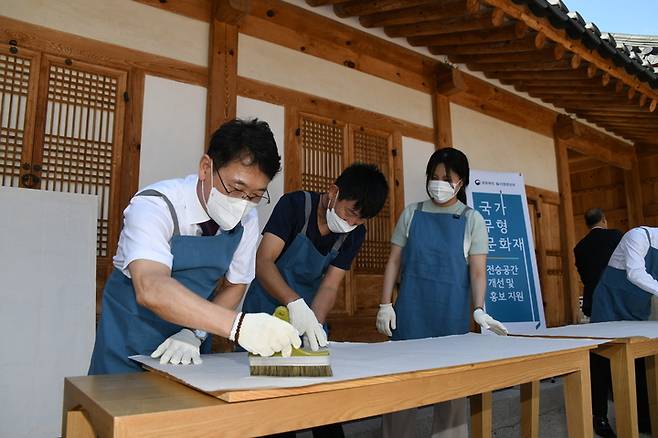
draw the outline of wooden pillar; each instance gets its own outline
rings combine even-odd
[[[641,181],[637,159],[636,157],[633,161],[633,167],[629,170],[624,170],[624,181],[626,197],[626,201],[628,220],[628,227],[633,228],[645,224],[644,214],[643,210],[642,191]]]
[[[568,304],[570,319],[572,323],[576,323],[578,319],[579,288],[577,279],[575,275],[575,259],[573,250],[575,246],[575,230],[572,199],[571,185],[567,147],[567,143],[563,140],[555,132],[554,139],[560,200],[560,229],[562,257],[563,285]]]
[[[130,69],[128,76],[127,92],[128,91],[125,115],[123,146],[120,187],[120,210],[122,211],[127,207],[130,200],[136,192],[138,188],[142,125],[142,121],[144,100],[144,92],[145,72],[140,69]],[[121,217],[118,217],[118,224],[122,223]],[[116,228],[121,229],[120,224]]]
[[[207,110],[206,139],[223,123],[236,117],[237,93],[238,32],[238,24],[249,11],[251,6],[249,0],[213,0],[213,15],[210,23],[209,42],[209,68]]]
[[[452,131],[450,105],[449,98],[436,92],[432,95],[433,101],[434,124],[435,134],[435,148],[440,149],[448,147],[452,147],[453,143],[452,136]]]
[[[463,76],[460,71],[445,64],[439,64],[436,74],[434,90],[432,96],[434,125],[435,133],[435,148],[439,149],[453,146],[451,115],[450,104],[450,96],[465,91],[466,88]]]

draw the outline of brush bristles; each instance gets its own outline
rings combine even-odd
[[[330,365],[318,366],[274,366],[250,365],[250,374],[253,376],[263,376],[286,377],[329,377],[333,375]]]

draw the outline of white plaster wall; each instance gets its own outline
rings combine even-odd
[[[200,159],[205,150],[206,88],[147,75],[145,81],[144,100],[140,157],[139,186],[141,188],[156,181],[180,177],[197,172]]]
[[[1,0],[0,5],[0,15],[97,40],[204,66],[208,64],[209,24],[129,0]]]
[[[237,117],[247,119],[257,118],[268,123],[273,133],[281,158],[282,171],[272,180],[268,188],[271,199],[271,204],[259,206],[258,211],[260,228],[263,229],[276,203],[283,193],[284,187],[284,171],[283,167],[284,161],[285,136],[284,125],[284,107],[252,99],[242,97],[238,97],[237,102]]]
[[[411,138],[402,137],[404,192],[404,200],[405,206],[415,202],[419,202],[428,198],[425,187],[426,185],[426,177],[425,173],[428,160],[435,149],[434,143],[425,142]]]
[[[24,438],[60,436],[64,377],[86,375],[89,364],[95,335],[96,247],[96,226],[98,202],[95,196],[26,189],[0,187],[0,208],[5,214],[0,215],[0,274],[3,283],[0,289],[0,343],[3,353],[0,357],[0,393],[3,401],[0,411],[0,437]]]
[[[521,128],[457,105],[451,103],[451,111],[453,135],[453,145],[464,152],[468,157],[471,168],[493,171],[510,172],[519,172],[523,174],[526,184],[553,191],[558,191],[557,171],[553,140],[548,137]]]
[[[432,127],[432,103],[429,95],[328,61],[242,34],[240,34],[238,56],[238,75],[296,90],[412,122],[428,127]]]

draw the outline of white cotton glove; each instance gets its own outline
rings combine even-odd
[[[160,357],[160,364],[170,363],[176,365],[180,364],[187,365],[191,363],[197,364],[201,364],[200,351],[201,340],[197,338],[191,330],[185,328],[179,332],[171,336],[158,346],[158,347],[151,355],[152,359]]]
[[[380,304],[379,306],[380,308],[378,312],[377,317],[376,324],[378,332],[384,335],[391,337],[392,335],[392,330],[396,330],[396,315],[392,303],[388,303],[386,304]]]
[[[313,311],[308,306],[302,298],[300,298],[287,304],[291,324],[296,328],[300,336],[305,335],[308,337],[309,345],[312,351],[317,351],[321,347],[327,347],[327,336],[322,326],[318,321]]]
[[[296,329],[290,324],[273,316],[263,313],[248,313],[242,318],[242,322],[238,329],[239,322],[242,314],[238,314],[233,325],[229,339],[236,342],[242,347],[249,352],[263,356],[270,356],[277,352],[281,352],[283,357],[289,357],[292,352],[292,348],[299,348],[302,344]]]
[[[482,331],[489,330],[500,336],[506,336],[508,333],[508,331],[504,325],[490,316],[480,308],[478,308],[474,311],[473,316],[474,320],[481,326]]]

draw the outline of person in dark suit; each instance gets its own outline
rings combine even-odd
[[[583,312],[586,316],[591,317],[592,301],[593,293],[602,274],[607,265],[612,254],[623,236],[621,231],[614,229],[609,229],[605,215],[600,208],[591,208],[585,214],[585,223],[591,231],[574,247],[575,263],[583,285]],[[607,416],[608,406],[608,399],[611,387],[611,381],[609,360],[595,354],[590,354],[593,423],[595,432],[602,437],[616,437],[615,433],[609,424]]]

